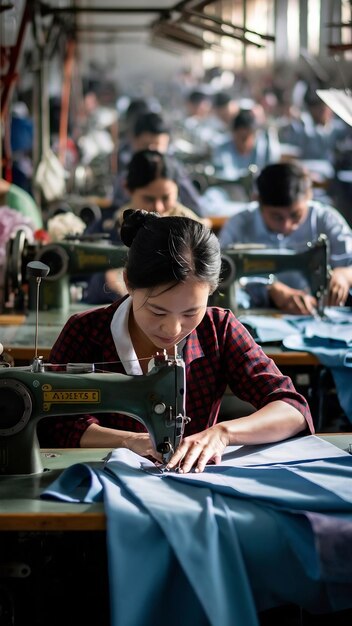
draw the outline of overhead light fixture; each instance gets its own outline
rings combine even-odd
[[[203,13],[198,10],[183,8],[180,21],[185,19],[190,23],[195,24],[195,20],[198,20],[199,27],[203,25],[203,29],[210,29],[220,35],[225,35],[239,40],[246,44],[251,44],[262,47],[264,41],[275,41],[275,35],[263,34],[245,27],[236,25],[229,21],[213,15]],[[213,25],[209,28],[209,21]],[[210,2],[205,3],[201,3],[202,6]]]
[[[180,44],[199,50],[209,49],[210,45],[205,42],[203,38],[175,24],[166,22],[156,22],[153,26],[151,31],[153,36],[169,39]]]

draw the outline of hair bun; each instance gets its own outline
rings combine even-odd
[[[123,220],[120,233],[122,241],[127,247],[130,247],[137,233],[145,224],[150,214],[146,211],[142,210],[126,209],[123,214]]]

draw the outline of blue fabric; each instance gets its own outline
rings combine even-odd
[[[265,315],[257,315],[245,314],[239,316],[239,319],[244,326],[250,330],[260,344],[282,341],[285,337],[292,334],[296,329],[296,316],[288,316],[276,317]],[[309,319],[306,316],[305,319]]]
[[[320,333],[313,333],[309,336],[298,334],[290,335],[283,340],[283,345],[286,349],[313,353],[323,365],[329,368],[333,377],[339,402],[347,418],[352,422],[352,350],[350,340],[352,325],[340,326],[337,333],[336,325],[334,323],[330,329]],[[319,325],[323,325],[322,321]]]
[[[347,418],[352,422],[352,374],[351,370],[352,364],[352,314],[350,310],[339,311],[332,307],[326,309],[325,319],[317,319],[308,316],[291,316],[287,315],[280,318],[256,315],[244,315],[239,318],[242,323],[250,329],[259,343],[266,343],[276,341],[282,341],[283,347],[289,350],[302,351],[313,353],[322,364],[330,369],[333,377],[339,402]]]
[[[150,626],[183,624],[187,625],[258,626],[257,612],[280,604],[294,602],[311,611],[343,610],[352,606],[352,457],[346,456],[308,462],[246,467],[209,466],[203,474],[151,474],[154,468],[151,463],[127,450],[116,450],[105,466],[76,465],[69,468],[44,492],[43,497],[70,501],[103,502],[106,510],[112,625]]]

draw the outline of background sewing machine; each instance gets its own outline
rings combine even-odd
[[[323,316],[324,298],[327,290],[329,273],[328,256],[328,242],[325,235],[321,235],[316,242],[308,242],[304,249],[298,252],[291,249],[273,249],[254,245],[239,246],[235,245],[227,247],[222,250],[222,279],[218,288],[211,298],[212,305],[228,308],[237,313],[236,290],[236,285],[242,277],[270,276],[283,271],[300,271],[305,277],[310,286],[311,292],[318,300],[318,313]]]
[[[126,260],[128,249],[122,245],[115,245],[103,238],[74,237],[61,242],[43,245],[28,244],[24,231],[19,230],[13,239],[9,241],[7,252],[7,263],[4,270],[1,309],[4,310],[8,302],[13,302],[12,309],[21,311],[27,308],[35,311],[36,303],[36,296],[35,283],[28,278],[26,270],[27,264],[32,261],[38,261],[48,265],[50,272],[43,283],[40,291],[39,310],[64,310],[68,311],[71,301],[70,289],[72,277],[79,278],[93,273],[123,266]]]

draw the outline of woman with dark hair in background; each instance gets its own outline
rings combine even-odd
[[[173,161],[169,157],[154,150],[147,149],[135,153],[130,162],[126,177],[126,189],[130,198],[129,202],[116,211],[112,219],[102,221],[101,231],[110,234],[112,241],[121,244],[120,233],[120,228],[124,212],[128,208],[155,212],[162,216],[177,216],[188,217],[210,226],[209,220],[198,217],[192,210],[182,205],[178,200],[178,170]],[[126,293],[121,268],[115,268],[103,273],[94,274],[90,280],[83,300],[88,303],[97,304],[109,302]]]

